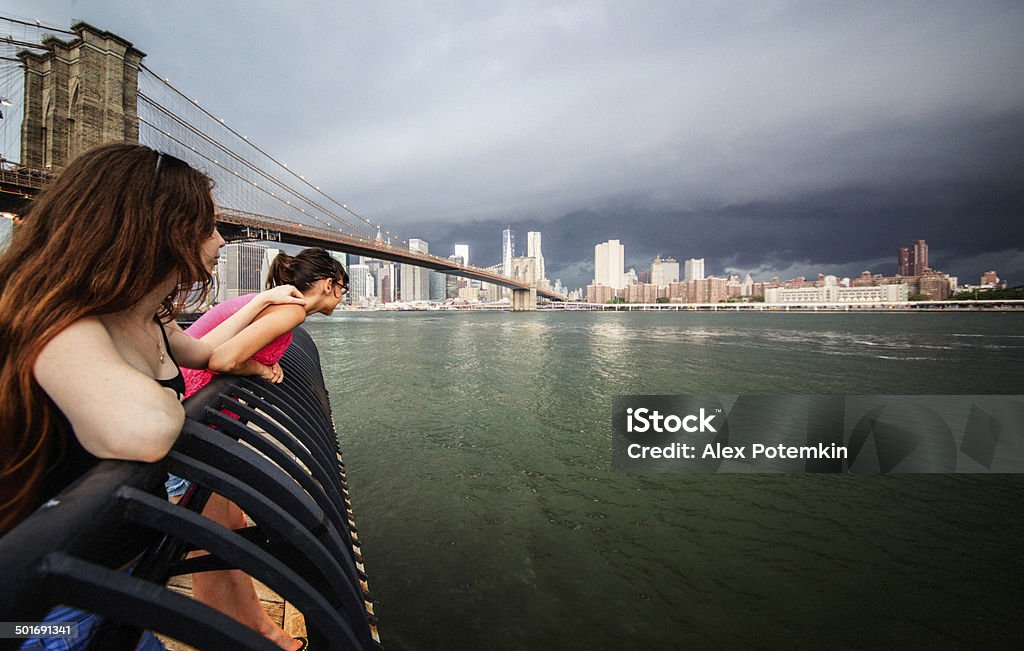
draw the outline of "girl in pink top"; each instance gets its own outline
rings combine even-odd
[[[323,249],[310,247],[293,256],[283,253],[278,254],[271,265],[267,286],[294,285],[304,296],[306,304],[273,305],[263,309],[245,329],[213,350],[206,369],[183,368],[187,398],[210,382],[216,374],[256,375],[278,384],[284,377],[278,362],[292,340],[291,330],[302,323],[308,315],[319,312],[328,315],[332,313],[348,290],[348,275],[343,266]],[[211,309],[184,332],[199,339],[250,302],[257,294],[247,294],[224,302]]]
[[[282,381],[283,373],[278,362],[292,340],[291,331],[313,313],[332,314],[348,289],[348,274],[342,265],[321,248],[310,248],[292,256],[282,253],[272,262],[267,286],[293,285],[305,298],[305,305],[294,304],[269,306],[261,310],[247,327],[212,350],[206,369],[182,368],[186,386],[186,396],[190,396],[208,383],[218,373],[258,376],[276,384]],[[266,615],[261,606],[251,578],[239,570],[222,570],[194,574],[193,581],[194,597],[219,609],[267,636],[286,649],[305,649],[306,641],[289,639]],[[225,302],[211,309],[184,332],[198,339],[247,306],[257,294],[248,294]],[[244,515],[238,505],[215,493],[210,496],[202,514],[231,529],[240,529],[246,526]],[[171,475],[168,485],[170,495],[183,493],[188,484]]]

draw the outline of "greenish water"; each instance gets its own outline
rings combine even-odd
[[[564,648],[862,648],[1005,646],[1024,631],[1019,609],[1024,600],[1024,475],[803,476],[799,475],[632,476],[610,472],[610,413],[614,395],[775,393],[1024,394],[1024,315],[996,314],[349,313],[306,323],[321,350],[384,643],[389,649]]]

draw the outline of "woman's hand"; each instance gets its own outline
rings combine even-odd
[[[261,364],[261,368],[258,376],[274,384],[280,383],[283,379],[283,371],[281,368],[279,363],[275,363],[269,366],[267,365]]]
[[[266,305],[281,304],[291,304],[306,305],[307,301],[301,292],[292,285],[280,285],[260,293],[259,297],[264,301]]]

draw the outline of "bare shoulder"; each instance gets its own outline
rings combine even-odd
[[[303,306],[296,304],[275,304],[264,308],[254,320],[254,322],[268,318],[281,323],[292,323],[293,327],[305,321],[307,315]]]
[[[56,354],[63,356],[70,354],[75,357],[114,352],[114,345],[109,331],[99,317],[86,317],[76,321],[58,333],[42,350],[40,354],[40,360]]]

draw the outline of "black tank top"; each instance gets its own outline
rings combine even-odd
[[[54,454],[56,460],[44,476],[38,494],[37,504],[41,504],[47,499],[59,493],[101,461],[84,449],[75,435],[69,421],[51,400],[51,407],[62,423],[57,428],[64,432],[66,436],[58,437]],[[175,366],[177,373],[174,377],[165,380],[155,379],[158,384],[176,391],[179,401],[184,397],[185,387],[184,377],[170,349],[167,335],[165,330],[158,320],[167,352]]]
[[[175,366],[177,372],[174,377],[167,379],[156,379],[155,381],[160,385],[175,391],[179,402],[184,398],[185,390],[186,389],[184,376],[171,351],[166,331],[162,323],[157,318],[157,322],[160,327],[166,351],[172,362]]]

